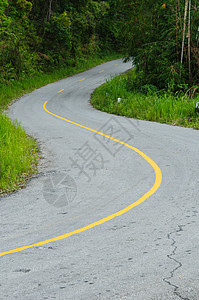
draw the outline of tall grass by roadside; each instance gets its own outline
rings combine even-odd
[[[0,112],[0,195],[4,193],[10,192],[24,185],[26,181],[36,170],[37,159],[38,155],[37,144],[32,138],[28,137],[24,131],[21,127],[19,123],[10,121],[8,117]]]
[[[186,95],[182,94],[174,95],[171,93],[164,91],[158,91],[152,86],[148,85],[143,87],[140,91],[136,90],[132,90],[132,81],[135,74],[132,70],[130,72],[113,78],[95,90],[91,98],[92,105],[96,108],[109,113],[140,119],[158,122],[196,128],[194,129],[199,129],[199,116],[195,114],[195,108],[196,102],[199,102],[199,96],[191,99]],[[122,99],[118,103],[118,98]]]

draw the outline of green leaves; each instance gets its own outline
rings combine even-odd
[[[67,65],[73,65],[87,55],[93,54],[100,51],[100,46],[106,48],[104,30],[109,36],[114,31],[119,38],[117,26],[112,17],[108,19],[108,13],[110,10],[109,2],[113,0],[106,1],[84,0],[71,0],[67,1],[63,0],[56,1],[50,0],[8,0],[2,0],[0,3],[0,74],[1,82],[8,82],[17,79],[22,80],[25,76],[34,74],[39,70],[46,72],[64,64]],[[113,25],[104,26],[105,21]]]
[[[184,51],[184,57],[182,65],[180,65],[180,55],[182,46],[182,39],[184,7],[184,0],[169,0],[165,3],[161,0],[156,1],[146,0],[131,2],[128,18],[127,25],[124,32],[126,39],[125,47],[128,49],[128,56],[133,57],[138,71],[142,70],[145,75],[145,83],[155,85],[160,88],[169,88],[174,90],[178,89],[179,84],[189,83],[191,85],[199,81],[198,65],[199,61],[199,52],[196,40],[198,22],[199,18],[198,11],[198,7],[193,5],[190,12],[191,20],[191,32],[192,36],[191,41],[191,64],[189,67],[188,46],[188,32],[186,28],[186,35]],[[193,78],[189,79],[188,70],[191,67]],[[127,4],[130,1],[126,0]]]
[[[71,21],[69,16],[68,15],[67,11],[65,11],[61,14],[55,14],[51,17],[50,21],[45,23],[45,28],[47,41],[48,43],[52,43],[53,41],[54,47],[56,47],[61,44],[65,46],[67,50],[72,48],[71,47]]]

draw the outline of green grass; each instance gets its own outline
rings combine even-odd
[[[12,122],[6,115],[2,113],[3,109],[7,108],[11,101],[35,89],[45,85],[86,70],[107,61],[121,57],[121,55],[115,54],[100,57],[98,56],[90,57],[81,61],[76,67],[65,67],[55,70],[48,74],[39,74],[31,78],[27,78],[20,81],[14,81],[8,84],[0,84],[0,195],[14,191],[24,186],[27,181],[33,174],[37,172],[37,163],[39,156],[36,141],[27,135],[18,122]]]
[[[127,73],[113,78],[95,90],[91,98],[92,105],[96,108],[106,112],[129,117],[134,118],[181,126],[190,127],[197,129],[199,129],[199,116],[195,114],[195,108],[196,102],[199,102],[199,96],[191,99],[186,95],[174,95],[165,91],[155,91],[149,86],[145,86],[145,93],[138,91],[134,91],[130,89],[129,79],[130,77],[132,82],[132,79],[135,75],[134,70]],[[118,98],[122,98],[120,102],[118,102]]]
[[[15,190],[23,186],[29,177],[36,171],[36,167],[38,155],[38,151],[36,142],[31,138],[27,136],[25,132],[21,127],[19,123],[10,121],[8,117],[0,112],[0,194],[7,193]]]

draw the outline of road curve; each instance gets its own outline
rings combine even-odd
[[[99,66],[85,72],[46,86],[23,97],[10,107],[9,114],[11,118],[20,120],[26,131],[37,138],[40,144],[43,157],[39,169],[39,174],[33,178],[25,189],[0,200],[1,235],[0,240],[0,299],[199,299],[198,276],[198,226],[199,170],[198,166],[199,148],[199,131],[119,117],[96,111],[89,103],[90,93],[112,75],[123,72],[130,68],[132,64],[116,60]]]

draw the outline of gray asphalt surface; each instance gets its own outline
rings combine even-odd
[[[154,185],[155,177],[153,168],[140,156],[133,151],[84,129],[68,123],[49,114],[42,107],[45,101],[49,101],[46,106],[49,111],[93,129],[107,132],[141,150],[157,163],[163,173],[163,180],[159,190],[144,202],[123,215],[101,225],[58,241],[0,257],[0,299],[133,299],[137,300],[154,299],[199,299],[199,182],[199,131],[149,122],[132,120],[122,117],[114,116],[95,110],[89,103],[90,93],[111,75],[123,72],[130,68],[131,64],[118,60],[104,64],[85,72],[46,86],[26,95],[10,107],[9,116],[20,121],[28,133],[37,138],[40,144],[43,158],[39,167],[39,174],[30,181],[25,189],[0,199],[0,253],[6,251],[52,238],[85,226],[118,211],[136,201]]]

